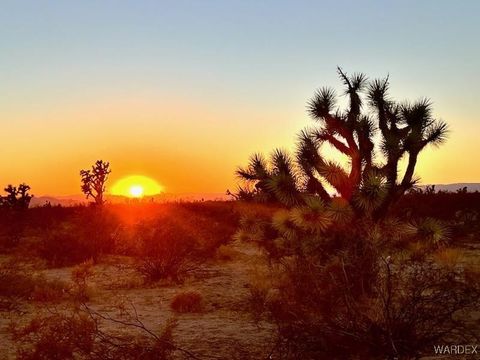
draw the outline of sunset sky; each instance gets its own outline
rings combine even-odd
[[[257,1],[208,1],[84,0],[80,1],[0,0],[0,184],[27,182],[38,195],[63,195],[80,193],[79,171],[100,158],[111,162],[111,183],[128,175],[141,175],[153,178],[168,192],[223,192],[234,187],[236,165],[244,165],[252,152],[268,152],[275,147],[293,149],[296,132],[311,124],[306,112],[306,103],[317,87],[328,85],[341,89],[335,70],[338,64],[348,72],[361,71],[374,78],[390,74],[392,94],[396,99],[414,99],[425,96],[433,99],[435,115],[449,123],[452,131],[448,142],[439,149],[429,149],[421,157],[417,172],[425,183],[480,182],[480,169],[475,160],[480,151],[479,91],[480,75],[479,19],[480,1]]]

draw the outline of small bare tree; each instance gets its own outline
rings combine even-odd
[[[105,162],[102,160],[97,160],[90,170],[81,170],[80,173],[82,183],[81,188],[87,199],[91,196],[94,200],[96,205],[103,205],[105,201],[103,197],[106,189],[105,184],[108,178],[108,176],[111,172],[109,162]]]

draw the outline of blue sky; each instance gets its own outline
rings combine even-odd
[[[479,24],[480,2],[476,1],[155,1],[2,1],[0,16],[0,118],[4,140],[0,145],[0,182],[23,180],[34,183],[41,192],[53,192],[47,180],[38,178],[34,173],[62,165],[60,192],[68,193],[76,190],[77,167],[102,155],[117,161],[118,176],[142,172],[168,184],[175,191],[221,191],[234,182],[232,173],[236,165],[245,162],[249,153],[279,147],[292,148],[296,132],[310,123],[305,112],[305,103],[317,87],[325,85],[340,86],[334,69],[340,64],[347,72],[362,71],[374,78],[390,74],[393,97],[401,99],[432,98],[436,114],[451,124],[452,138],[441,150],[428,152],[417,171],[428,182],[480,181],[480,171],[461,159],[466,152],[478,152],[477,135],[480,130],[478,115],[480,69]],[[214,169],[215,174],[191,185],[189,169],[195,162],[204,162],[206,166],[195,171]],[[176,176],[167,165],[161,166],[150,160],[152,150],[160,163],[176,162]],[[30,170],[12,164],[12,157],[30,166]],[[124,164],[120,164],[119,148],[126,154]],[[168,144],[168,150],[158,144]]]

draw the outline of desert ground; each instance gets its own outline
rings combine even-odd
[[[32,209],[22,236],[14,246],[4,246],[0,258],[0,329],[1,333],[0,352],[3,359],[71,358],[61,352],[72,353],[74,358],[106,358],[243,359],[296,358],[278,345],[280,341],[278,319],[270,314],[269,303],[280,296],[279,264],[265,246],[253,236],[247,237],[239,231],[247,215],[269,216],[276,211],[276,207],[232,201],[157,205],[127,205],[106,207],[105,212],[116,221],[102,223],[112,244],[98,253],[98,243],[93,248],[83,247],[82,242],[91,241],[93,234],[104,236],[89,216],[94,212],[97,219],[100,215],[89,207],[66,208],[48,207]],[[478,218],[465,231],[453,233],[446,244],[429,256],[451,268],[464,269],[477,275],[480,271],[480,246],[478,234]],[[148,248],[152,242],[165,248],[172,247],[172,256],[192,260],[181,264],[184,268],[175,270],[162,268],[168,257],[150,267],[146,266],[156,246]],[[445,200],[435,198],[415,207],[422,216],[426,213],[442,217],[438,204]],[[480,329],[480,312],[477,308],[457,317],[474,329]],[[93,232],[76,233],[72,223],[93,228]],[[458,207],[465,206],[464,200],[454,200],[447,216]],[[173,244],[186,244],[188,248],[176,248]],[[469,205],[478,194],[468,196]],[[83,348],[80,339],[86,339],[88,344]],[[93,351],[91,340],[99,348]],[[451,221],[451,227],[461,226]],[[195,252],[188,251],[195,246]]]

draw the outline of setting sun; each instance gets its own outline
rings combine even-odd
[[[138,198],[143,196],[144,191],[142,186],[140,185],[133,185],[132,187],[131,185],[129,192],[132,197]]]
[[[159,183],[153,179],[145,176],[137,175],[131,175],[123,178],[119,180],[112,186],[111,191],[113,195],[125,196],[135,198],[140,198],[144,196],[151,196],[159,194],[163,191],[163,187]]]

